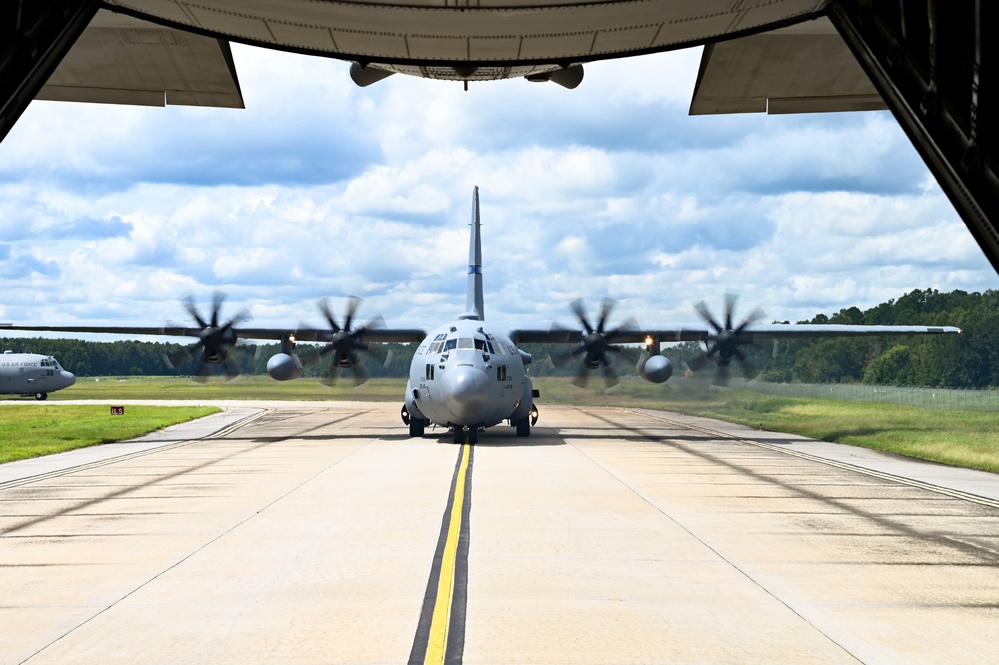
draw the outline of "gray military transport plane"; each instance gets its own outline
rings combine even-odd
[[[333,354],[329,378],[333,379],[340,368],[351,368],[360,383],[368,376],[357,354],[374,351],[370,344],[381,342],[419,343],[411,364],[401,415],[412,437],[421,437],[429,424],[452,430],[455,442],[477,442],[480,430],[508,421],[522,438],[528,436],[539,415],[533,399],[539,396],[526,372],[532,356],[517,347],[521,343],[564,343],[572,346],[565,359],[582,358],[576,383],[583,384],[589,372],[601,368],[608,385],[617,380],[606,353],[622,351],[618,344],[645,344],[646,352],[637,366],[643,380],[664,384],[674,372],[670,360],[659,351],[661,342],[697,341],[705,344],[705,353],[696,367],[715,362],[723,382],[733,358],[750,374],[753,366],[740,347],[758,342],[799,337],[960,333],[959,328],[939,326],[889,326],[757,324],[758,311],[736,326],[732,321],[734,299],[728,299],[724,324],[716,320],[702,303],[696,307],[705,323],[684,326],[642,328],[632,321],[610,329],[607,325],[613,301],[605,300],[596,325],[591,325],[579,300],[572,305],[581,329],[552,328],[503,331],[485,321],[478,188],[474,188],[465,312],[459,317],[432,330],[385,328],[380,318],[354,329],[351,325],[360,300],[351,298],[343,325],[339,325],[325,300],[319,304],[330,329],[298,328],[294,330],[235,328],[248,314],[242,313],[222,324],[219,319],[222,296],[216,293],[210,321],[203,319],[190,299],[184,302],[198,328],[162,327],[11,326],[18,330],[190,336],[199,340],[166,360],[172,367],[202,352],[201,378],[211,373],[213,365],[222,365],[230,378],[240,372],[228,354],[239,339],[281,340],[281,352],[268,359],[267,371],[274,380],[298,379],[311,356],[296,354],[296,342],[320,342],[326,344],[310,355],[314,358]]]
[[[9,394],[27,396],[33,396],[38,400],[47,400],[48,393],[74,385],[76,380],[73,374],[63,369],[54,357],[36,354],[14,353],[6,350],[0,357],[0,394]]]

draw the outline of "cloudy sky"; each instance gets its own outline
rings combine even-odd
[[[692,306],[702,298],[718,311],[728,290],[740,294],[742,311],[761,305],[770,319],[793,321],[855,305],[866,308],[918,288],[981,290],[999,287],[999,279],[895,121],[886,112],[788,116],[744,115],[689,117],[687,112],[701,51],[697,49],[587,65],[585,81],[575,91],[518,80],[462,85],[395,76],[363,90],[350,83],[347,63],[232,45],[247,109],[150,108],[34,102],[0,146],[0,321],[49,325],[148,325],[186,321],[180,298],[191,294],[203,307],[216,289],[228,293],[227,313],[248,306],[256,326],[293,327],[300,322],[318,324],[317,298],[365,297],[362,315],[384,314],[389,324],[432,326],[463,311],[472,185],[481,187],[487,318],[518,327],[570,320],[568,302],[582,296],[594,311],[605,295],[618,299],[618,312],[653,326],[696,321]]]

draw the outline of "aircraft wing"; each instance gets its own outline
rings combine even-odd
[[[124,326],[24,326],[2,323],[0,329],[24,331],[73,333],[84,333],[186,337],[199,337],[202,332],[202,328],[182,327],[169,325],[158,327]],[[238,339],[279,340],[292,334],[297,341],[316,342],[325,342],[330,340],[332,333],[328,328],[271,329],[236,327],[235,332]],[[405,329],[378,328],[364,331],[360,336],[361,342],[421,342],[426,336],[425,331],[418,329]]]
[[[756,112],[774,114],[869,110],[880,110],[888,108],[851,52],[828,18],[823,17],[777,30],[708,45],[704,49],[689,113],[693,115]]]
[[[359,342],[391,343],[417,343],[423,341],[426,336],[426,331],[419,329],[407,329],[376,328],[363,331],[359,335]],[[329,328],[318,329],[300,328],[292,332],[296,340],[306,342],[329,342],[333,333]],[[275,337],[244,335],[245,329],[237,329],[238,334],[242,337],[258,339],[280,339],[280,336]]]
[[[895,326],[828,324],[750,324],[740,332],[740,338],[755,342],[778,339],[886,335],[956,334],[962,332],[959,328],[951,326]],[[622,329],[613,333],[613,343],[644,343],[650,338],[664,343],[669,342],[705,341],[718,334],[711,326],[704,324],[693,324],[669,328],[646,328]],[[544,343],[582,343],[587,333],[581,330],[555,329],[519,329],[511,331],[510,336],[515,344]]]
[[[35,98],[41,100],[108,103],[153,106],[177,105],[245,108],[228,41],[168,28],[101,8]]]

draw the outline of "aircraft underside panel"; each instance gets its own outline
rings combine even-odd
[[[100,10],[35,98],[46,100],[107,103],[155,106],[177,105],[243,108],[243,102],[229,46],[226,41],[169,28],[105,10]]]
[[[734,2],[727,0],[638,0],[585,2],[533,0],[441,3],[425,0],[356,2],[299,0],[275,0],[251,3],[233,0],[110,0],[106,3],[136,16],[226,39],[354,60],[364,63],[427,66],[430,78],[445,78],[444,73],[433,68],[435,63],[478,65],[482,72],[449,72],[452,78],[470,80],[505,77],[509,66],[580,62],[626,54],[670,49],[800,20],[821,12],[828,0],[798,0]]]
[[[828,112],[887,109],[886,105],[855,57],[828,18],[824,17],[773,31],[707,45],[704,49],[690,109],[690,115],[755,112],[772,114],[785,113]]]

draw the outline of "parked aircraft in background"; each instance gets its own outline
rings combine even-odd
[[[35,354],[13,353],[6,351],[0,357],[0,394],[10,394],[28,396],[32,395],[38,400],[47,400],[48,393],[74,385],[76,380],[75,376],[62,368],[57,360],[50,356]]]
[[[571,304],[580,324],[579,330],[557,327],[503,331],[485,321],[478,188],[474,188],[465,314],[428,332],[421,329],[387,329],[379,317],[360,327],[353,327],[359,299],[350,299],[342,326],[324,299],[319,305],[330,328],[262,329],[235,327],[249,316],[243,312],[224,323],[220,321],[221,295],[215,294],[210,321],[203,318],[189,298],[185,303],[198,328],[162,327],[9,326],[14,329],[90,333],[142,334],[195,337],[198,341],[166,360],[173,367],[200,354],[202,362],[199,378],[210,375],[214,365],[221,365],[231,378],[240,372],[228,355],[239,339],[280,339],[282,351],[270,358],[266,367],[271,378],[282,381],[298,378],[310,356],[296,353],[296,342],[319,342],[325,344],[311,353],[311,358],[333,355],[328,378],[332,381],[340,369],[351,368],[360,383],[367,377],[359,352],[377,352],[371,343],[388,342],[418,343],[410,369],[401,415],[412,436],[421,437],[429,424],[452,430],[455,442],[476,442],[480,430],[508,420],[519,436],[528,436],[539,415],[534,400],[538,395],[526,370],[533,358],[517,346],[522,343],[562,343],[573,345],[565,360],[581,360],[577,382],[584,382],[589,373],[600,368],[609,385],[618,381],[607,354],[621,351],[619,344],[645,344],[646,352],[637,366],[643,380],[664,384],[674,372],[670,360],[659,351],[663,342],[697,341],[705,344],[705,352],[695,369],[714,362],[723,382],[734,359],[750,374],[753,366],[740,347],[763,341],[801,337],[960,333],[956,327],[757,324],[758,312],[737,325],[733,323],[734,298],[728,297],[724,323],[716,320],[702,303],[696,307],[705,323],[675,327],[640,327],[635,321],[614,327],[607,326],[614,301],[605,300],[595,326],[590,323],[580,300]]]

